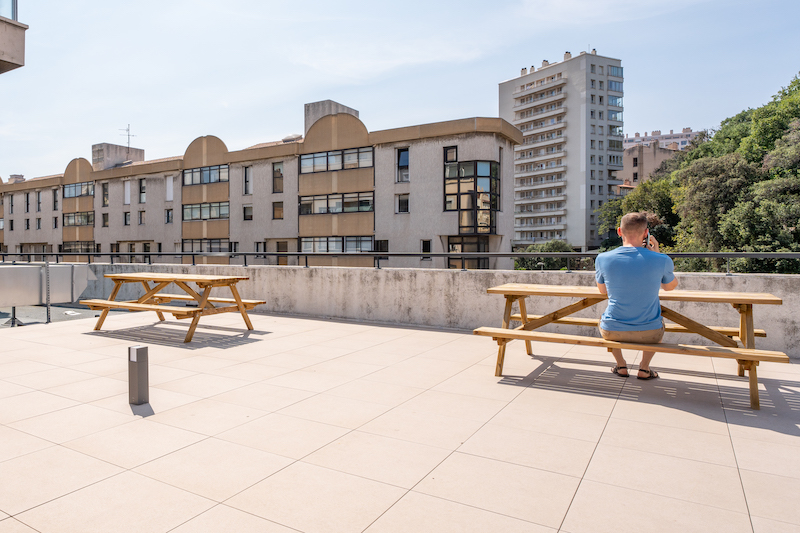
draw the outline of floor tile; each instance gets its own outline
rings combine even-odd
[[[105,377],[93,377],[93,378],[76,382],[45,389],[46,392],[78,401],[82,403],[86,403],[128,392],[128,384],[118,380]]]
[[[206,438],[205,435],[150,421],[146,419],[137,420],[67,442],[63,445],[69,448],[127,469],[130,469],[183,448]]]
[[[367,401],[384,405],[391,407],[395,407],[423,392],[424,389],[399,385],[377,382],[366,379],[357,379],[326,391],[326,394],[359,400]]]
[[[773,520],[768,519],[756,516],[752,516],[751,519],[754,533],[797,533],[799,525],[790,523]]]
[[[584,479],[597,482],[660,495],[747,514],[747,510],[738,470],[734,467],[723,466],[660,454],[620,448],[601,444],[595,452]]]
[[[731,442],[728,436],[699,431],[662,426],[654,424],[647,424],[612,418],[608,422],[600,443],[623,448],[634,449],[722,465],[735,467],[736,463]]]
[[[465,453],[536,468],[547,471],[579,477],[585,472],[596,446],[593,442],[537,432],[521,428],[514,428],[498,424],[488,423],[467,440],[458,450]]]
[[[800,530],[800,508],[796,504],[795,496],[800,490],[800,480],[792,478],[745,470],[741,470],[740,473],[749,509],[752,516],[765,518],[781,522],[793,523]]]
[[[375,403],[329,395],[323,393],[311,397],[280,410],[280,414],[301,418],[352,429],[359,427],[389,410],[387,406]]]
[[[800,449],[796,446],[761,441],[742,438],[733,438],[733,444],[739,469],[755,471],[800,479]]]
[[[532,431],[594,442],[598,442],[608,420],[606,417],[557,409],[549,409],[533,408],[526,402],[513,401],[493,418],[491,423],[513,427],[522,427]]]
[[[228,531],[238,533],[297,533],[297,531],[242,511],[220,504],[199,515],[178,527],[169,533],[219,533]]]
[[[13,383],[0,379],[0,399],[6,398],[12,396],[28,392],[32,392],[34,389],[26,387]]]
[[[468,533],[501,532],[506,533],[555,533],[557,530],[462,504],[418,493],[412,491],[407,494],[369,527],[365,533],[405,533],[409,532]]]
[[[556,529],[561,525],[579,484],[579,478],[554,473],[505,462],[456,452],[449,457],[414,488],[414,492],[419,492],[550,527]]]
[[[113,396],[92,402],[91,405],[93,405],[125,414],[132,413],[141,416],[147,416],[164,412],[174,408],[198,401],[198,397],[191,396],[154,387],[149,387],[149,403],[145,405],[136,406],[129,404],[130,398],[128,393]]]
[[[291,463],[291,459],[233,443],[213,438],[209,438],[170,453],[136,468],[136,472],[204,497],[220,502],[273,474]]]
[[[403,408],[415,410],[421,412],[467,419],[482,422],[486,422],[499,414],[508,404],[504,401],[433,390],[429,390],[418,395],[403,404]]]
[[[730,533],[747,533],[752,531],[748,515],[648,493],[584,480],[581,484],[560,531],[572,533],[640,533],[644,531],[651,533],[706,533],[710,531]]]
[[[0,462],[4,461],[49,447],[53,445],[53,443],[7,426],[0,425]]]
[[[256,383],[214,396],[213,400],[249,407],[268,412],[276,411],[299,402],[314,395],[313,392],[261,383]]]
[[[64,496],[20,515],[19,519],[42,533],[107,533],[111,531],[118,533],[137,533],[143,531],[169,531],[211,507],[214,503],[209,500],[132,472],[123,473]]]
[[[444,449],[357,431],[353,431],[304,458],[305,462],[393,485],[410,489],[451,453]]]
[[[0,479],[5,480],[0,485],[0,509],[9,514],[14,515],[121,472],[120,468],[77,452],[58,446],[54,446],[0,463]]]
[[[299,459],[337,439],[349,431],[345,428],[273,413],[220,434],[216,436],[221,439],[291,458]]]
[[[198,374],[189,377],[173,380],[157,385],[157,387],[166,390],[203,398],[208,398],[215,395],[248,385],[249,381],[207,374]]]
[[[8,425],[14,428],[55,443],[62,443],[132,421],[132,415],[125,415],[90,405],[81,404],[76,406],[14,422]]]
[[[310,533],[339,533],[345,531],[362,531],[381,515],[405,493],[403,489],[316,466],[299,462],[290,466],[230,499],[227,504],[286,526]]]
[[[235,427],[257,419],[265,415],[263,411],[207,399],[190,403],[156,414],[149,418],[152,421],[166,424],[210,436],[229,430]]]
[[[39,391],[33,391],[33,392],[21,394],[0,399],[0,423],[7,424],[48,413],[54,412],[68,408],[77,405],[75,401],[55,395]]]
[[[292,388],[314,392],[323,392],[352,380],[353,378],[337,374],[326,372],[313,371],[307,368],[301,370],[297,370],[268,379],[263,382],[265,383],[277,386]]]
[[[458,447],[480,428],[482,422],[466,419],[420,412],[401,406],[388,412],[360,427],[361,431],[438,447],[454,451]]]
[[[35,530],[27,526],[18,520],[14,518],[10,518],[6,520],[0,520],[0,533],[36,533]]]
[[[43,389],[90,379],[95,376],[90,374],[80,372],[66,368],[52,368],[52,369],[4,378],[8,381],[24,386],[37,389]]]
[[[714,399],[707,402],[698,401],[691,399],[679,402],[659,401],[661,402],[633,401],[619,400],[615,406],[611,417],[646,424],[652,424],[701,431],[723,435],[728,435],[728,429],[725,419],[725,415],[719,400],[720,395],[716,394]]]

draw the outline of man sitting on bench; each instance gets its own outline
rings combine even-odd
[[[628,213],[622,217],[621,224],[617,231],[623,242],[621,247],[598,255],[595,262],[597,286],[601,293],[608,295],[608,306],[603,314],[599,326],[601,335],[605,340],[642,343],[660,343],[664,333],[664,326],[660,308],[659,289],[672,290],[679,284],[673,272],[674,264],[669,256],[659,253],[659,243],[648,231],[648,213]],[[657,378],[658,374],[649,367],[655,351],[643,351],[637,378],[644,380]],[[628,377],[628,370],[621,349],[611,349],[617,364],[611,371],[620,377]]]

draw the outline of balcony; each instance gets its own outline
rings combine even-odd
[[[519,129],[523,132],[524,136],[530,132],[534,132],[541,133],[559,129],[561,128],[565,128],[567,124],[567,120],[562,119],[551,124],[546,124],[539,126],[534,127],[524,130]]]
[[[7,72],[20,67],[24,66],[25,52],[25,32],[28,28],[28,26],[17,21],[16,0],[0,0],[0,74]]]
[[[523,118],[520,118],[515,121],[515,125],[532,121],[538,119],[545,119],[551,117],[565,114],[567,112],[567,108],[566,104],[552,109],[546,109],[535,112],[530,115]]]
[[[514,109],[518,109],[528,107],[537,106],[550,103],[559,101],[565,99],[568,93],[563,91],[560,93],[536,99],[535,98],[529,102],[522,103],[518,103],[513,106]]]
[[[567,84],[567,76],[562,74],[562,78],[550,81],[548,80],[542,80],[542,83],[531,84],[531,86],[523,89],[517,89],[512,95],[517,98],[543,90],[543,89],[556,87]]]
[[[170,318],[160,323],[153,313],[111,312],[103,331],[93,332],[95,317],[2,329],[2,459],[0,473],[7,488],[0,495],[6,531],[123,531],[146,525],[146,531],[251,531],[338,532],[541,531],[560,528],[569,531],[631,531],[631,513],[620,512],[618,501],[646,502],[648,509],[668,509],[671,531],[752,531],[751,522],[797,530],[800,519],[792,510],[800,474],[791,464],[800,440],[796,424],[800,377],[796,364],[760,363],[762,409],[748,409],[747,378],[736,376],[736,360],[658,354],[652,363],[662,376],[650,384],[611,375],[612,359],[604,348],[533,343],[531,356],[521,341],[507,344],[504,377],[494,377],[497,344],[471,334],[471,328],[499,323],[503,299],[484,290],[507,282],[592,286],[592,271],[467,271],[277,267],[195,267],[195,274],[227,272],[248,278],[241,295],[271,301],[251,317],[255,329],[245,334],[230,314],[213,315],[201,321],[191,346],[182,342],[187,325]],[[768,286],[785,304],[758,308],[755,325],[768,331],[757,347],[797,351],[790,336],[800,328],[795,310],[800,276],[680,274],[681,288],[740,292]],[[127,391],[127,347],[149,344],[151,386],[149,405],[130,406]],[[619,444],[627,455],[655,468],[642,483],[639,472],[620,470]],[[664,513],[638,513],[635,527],[641,531],[665,530]],[[685,314],[719,312],[709,323],[729,323],[731,311],[686,303]],[[561,307],[563,298],[529,302],[530,313]],[[106,298],[109,287],[98,281],[83,297]],[[570,326],[550,325],[548,331],[575,333]],[[115,270],[142,271],[144,266],[116,265]],[[93,265],[100,281],[109,266]],[[601,309],[591,308],[581,316],[598,317]],[[414,305],[431,299],[447,305]]]
[[[515,149],[517,151],[521,151],[526,150],[532,148],[536,148],[552,144],[556,144],[567,141],[567,135],[560,135],[562,136],[557,136],[547,139],[527,143],[523,139],[523,144],[516,146]]]
[[[566,151],[567,150],[563,149],[558,151],[548,152],[525,157],[520,157],[515,160],[515,164],[533,163],[550,160],[551,159],[561,157],[566,157]]]
[[[521,177],[536,176],[549,173],[566,172],[566,164],[561,164],[561,165],[522,172],[515,173],[515,177],[519,178]]]
[[[546,181],[530,183],[520,184],[515,185],[515,191],[536,190],[541,189],[545,189],[555,187],[566,187],[566,182],[563,178],[559,180]]]

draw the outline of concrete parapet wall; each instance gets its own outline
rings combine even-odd
[[[149,270],[156,272],[239,275],[251,278],[237,285],[242,297],[264,299],[268,304],[257,307],[256,312],[332,318],[381,323],[401,324],[469,330],[482,326],[500,326],[505,300],[500,296],[486,294],[486,288],[507,283],[529,283],[555,285],[594,285],[593,272],[533,271],[473,271],[420,269],[266,266],[215,266],[115,264],[91,264],[98,279],[90,282],[81,298],[107,298],[114,284],[103,278],[103,274]],[[783,299],[783,306],[754,305],[755,327],[766,330],[768,337],[755,339],[757,348],[784,351],[794,359],[800,360],[800,314],[795,297],[800,291],[800,275],[741,274],[729,276],[699,273],[678,273],[679,289],[694,290],[769,293]],[[739,313],[728,304],[669,302],[668,307],[708,325],[739,326]],[[528,299],[528,313],[547,313],[570,303],[568,298]],[[596,335],[592,328],[552,325],[543,331]],[[700,337],[668,333],[665,342],[710,344]],[[141,285],[128,283],[117,299],[133,299],[144,293]],[[575,316],[599,317],[605,307],[604,303],[583,311]]]

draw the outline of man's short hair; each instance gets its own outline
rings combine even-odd
[[[646,212],[633,212],[627,214],[622,217],[620,225],[621,231],[627,235],[636,235],[642,233],[647,228],[648,222],[648,217]]]

